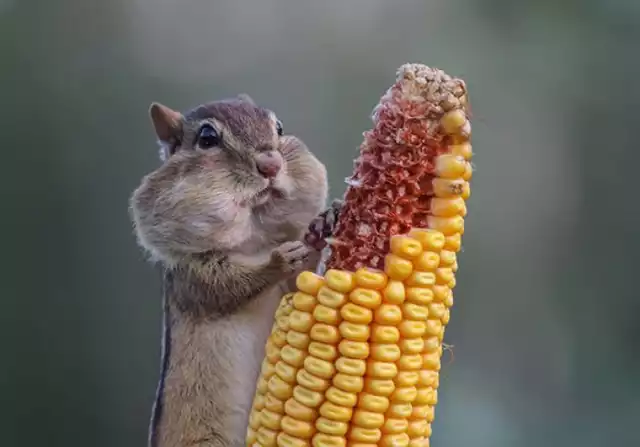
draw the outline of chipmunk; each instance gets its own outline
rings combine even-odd
[[[325,208],[328,192],[326,169],[299,138],[284,135],[282,125],[273,112],[257,105],[247,94],[235,98],[206,103],[183,114],[158,103],[151,104],[149,114],[161,146],[162,166],[145,176],[130,198],[130,209],[138,241],[153,260],[162,266],[164,274],[164,328],[162,370],[149,431],[149,447],[216,446],[242,446],[267,338],[281,297],[293,288],[296,273],[304,269],[315,270],[324,238],[330,235],[341,201],[334,201],[331,207]]]

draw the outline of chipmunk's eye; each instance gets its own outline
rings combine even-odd
[[[283,126],[281,121],[280,120],[276,120],[276,128],[278,136],[282,136],[283,134]]]
[[[204,124],[201,128],[198,134],[197,143],[200,148],[205,149],[209,149],[217,146],[220,142],[220,135],[210,124]]]

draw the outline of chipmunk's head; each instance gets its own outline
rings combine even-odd
[[[257,105],[245,94],[236,98],[206,103],[183,114],[158,103],[152,104],[150,110],[151,121],[161,145],[162,166],[145,177],[131,199],[132,214],[140,243],[160,260],[171,261],[185,256],[211,251],[252,251],[296,238],[324,206],[328,189],[325,167],[298,138],[284,135],[282,124],[273,112]]]

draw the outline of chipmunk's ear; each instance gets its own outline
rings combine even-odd
[[[181,130],[181,126],[182,114],[170,108],[159,103],[151,103],[149,110],[149,114],[156,133],[158,138],[162,143],[169,144],[175,144],[176,139],[179,137]]]
[[[255,106],[257,105],[256,102],[247,94],[243,93],[238,95],[237,94],[237,98],[242,101],[246,102]]]

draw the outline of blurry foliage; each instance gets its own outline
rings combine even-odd
[[[301,136],[329,167],[333,197],[341,194],[373,105],[392,81],[395,68],[406,61],[421,61],[466,79],[472,99],[476,172],[456,295],[457,303],[446,341],[454,345],[454,358],[444,368],[433,441],[436,446],[561,446],[640,445],[640,435],[634,424],[640,409],[640,362],[636,356],[640,339],[640,300],[634,283],[635,249],[640,242],[635,169],[640,161],[636,133],[639,86],[640,3],[633,0],[552,1],[460,0],[445,2],[361,0],[320,2],[218,2],[45,0],[0,0],[0,121],[3,138],[2,213],[3,256],[0,289],[6,305],[0,314],[0,347],[5,356],[0,373],[2,445],[8,447],[55,446],[143,446],[159,367],[160,278],[136,247],[127,212],[127,198],[142,176],[159,164],[146,111],[154,99],[179,109],[245,91],[277,112],[288,130]]]

